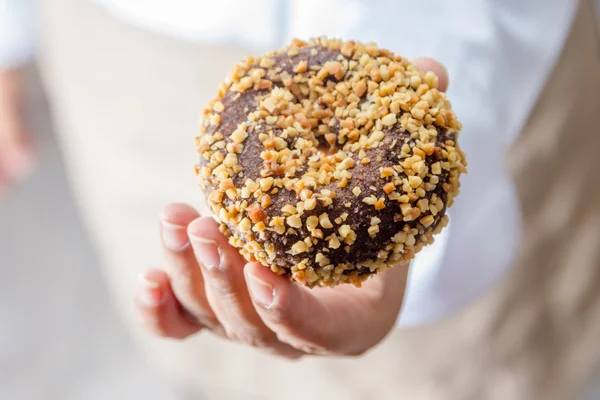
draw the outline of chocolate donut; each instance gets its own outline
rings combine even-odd
[[[200,136],[195,139],[200,161],[196,169],[200,186],[223,232],[247,260],[256,261],[307,286],[331,286],[348,282],[359,286],[367,277],[392,265],[408,261],[447,224],[446,211],[459,191],[459,175],[467,170],[465,158],[456,141],[461,127],[444,93],[437,90],[438,79],[431,71],[425,74],[405,59],[375,45],[320,38],[307,42],[295,40],[286,48],[257,58],[249,57],[235,66],[230,76],[203,113]]]

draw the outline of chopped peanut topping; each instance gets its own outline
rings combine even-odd
[[[322,227],[326,229],[334,228],[328,217],[327,213],[326,213],[319,215],[319,222]]]
[[[368,228],[368,232],[371,237],[374,237],[379,231],[379,226],[377,225],[373,225]]]
[[[389,194],[395,190],[395,187],[393,183],[391,182],[389,182],[384,185],[383,190],[386,194]]]
[[[233,189],[234,187],[233,179],[229,178],[222,181],[221,182],[219,186],[222,191],[226,191],[229,189]]]
[[[250,220],[251,219],[245,218],[239,223],[238,228],[242,232],[247,232],[251,230],[252,224]]]
[[[308,247],[305,242],[301,241],[297,241],[291,248],[292,254],[299,254],[308,251]]]
[[[302,227],[302,222],[299,216],[297,215],[292,215],[288,217],[287,217],[286,221],[288,225],[294,228],[298,228]]]
[[[426,227],[428,227],[433,224],[434,220],[434,218],[432,215],[428,215],[428,216],[421,218],[420,222]]]
[[[259,204],[255,203],[248,210],[248,215],[252,221],[256,223],[257,222],[263,221],[265,220],[267,216],[265,212],[261,206]]]
[[[328,247],[334,249],[335,249],[339,248],[341,244],[337,236],[338,235],[333,234],[327,238],[328,242]]]
[[[261,201],[261,205],[263,208],[267,208],[271,205],[273,204],[272,201],[271,197],[268,195],[264,195]]]
[[[381,121],[384,126],[388,126],[388,127],[393,125],[397,122],[396,115],[392,113],[393,114],[387,114],[387,115],[383,117]]]
[[[416,188],[420,186],[422,182],[422,180],[420,177],[416,176],[410,176],[408,179],[409,183],[412,188]]]

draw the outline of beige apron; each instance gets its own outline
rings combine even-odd
[[[131,306],[132,286],[139,271],[162,265],[157,230],[157,213],[168,201],[187,201],[197,206],[199,196],[190,167],[195,126],[188,121],[211,98],[226,70],[247,52],[242,48],[198,47],[142,31],[115,19],[99,8],[79,0],[44,1],[41,8],[42,71],[53,107],[63,152],[80,210],[97,247],[116,309],[121,313],[144,354],[171,379],[189,388],[191,398],[226,399],[536,399],[567,398],[600,358],[600,157],[600,43],[594,31],[591,1],[584,1],[564,52],[510,158],[524,213],[524,239],[517,264],[508,280],[481,301],[455,317],[432,326],[393,332],[381,345],[360,359],[330,359],[308,358],[299,362],[282,361],[248,348],[202,334],[184,342],[153,339],[139,329]]]

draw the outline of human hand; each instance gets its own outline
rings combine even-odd
[[[152,270],[141,276],[136,293],[137,310],[147,330],[156,335],[180,339],[205,329],[224,337],[288,357],[295,358],[305,354],[338,355],[359,355],[380,342],[395,324],[402,302],[408,269],[408,265],[399,265],[368,280],[360,289],[349,285],[332,288],[307,289],[257,263],[247,263],[219,230],[218,225],[211,217],[200,217],[196,210],[186,204],[171,204],[165,208],[161,221],[161,230],[166,261],[166,271]]]
[[[10,185],[23,179],[31,172],[34,162],[34,153],[24,118],[20,73],[18,69],[0,71],[0,194],[7,189]]]
[[[348,285],[332,288],[320,288],[308,289],[272,272],[258,263],[247,263],[238,252],[219,231],[217,223],[210,217],[201,217],[196,210],[186,204],[171,204],[164,209],[161,221],[161,231],[166,262],[166,272],[152,269],[140,277],[135,296],[137,311],[145,328],[155,335],[178,339],[182,339],[203,330],[208,330],[220,336],[290,358],[297,358],[307,354],[322,355],[359,355],[378,344],[394,326],[402,304],[409,265],[398,265],[367,280],[361,289]],[[431,59],[413,60],[423,71],[432,71],[439,77],[439,90],[446,90],[448,83],[447,74],[443,66]]]

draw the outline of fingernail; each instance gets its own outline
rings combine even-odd
[[[254,302],[268,309],[273,303],[274,297],[274,289],[272,285],[259,279],[252,274],[248,274],[248,285],[251,296]]]
[[[176,251],[180,251],[186,248],[189,244],[189,240],[187,232],[187,228],[188,227],[172,223],[161,217],[162,233],[163,241],[165,245],[169,250]]]
[[[218,268],[220,265],[220,251],[217,242],[213,240],[197,236],[191,235],[189,236],[193,240],[195,252],[199,262],[205,267],[209,269]]]
[[[141,303],[148,307],[157,307],[161,303],[162,299],[162,292],[163,291],[159,290],[160,286],[157,282],[150,280],[145,274],[141,274],[138,279],[139,285],[141,289],[138,294],[138,297]]]

